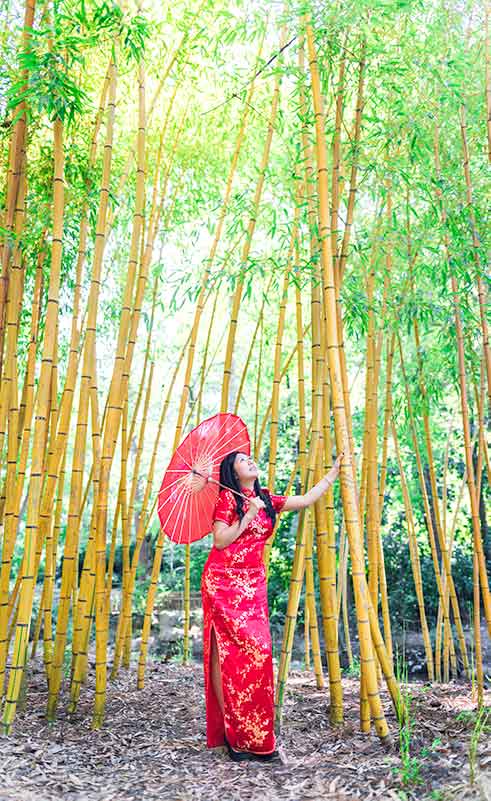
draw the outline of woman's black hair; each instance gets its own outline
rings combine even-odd
[[[236,475],[234,467],[235,458],[242,451],[236,451],[227,455],[222,461],[220,465],[220,484],[233,490],[237,508],[237,513],[240,521],[244,516],[244,509],[243,511],[244,499],[240,496],[234,493],[242,493],[242,489]],[[265,504],[265,511],[270,518],[274,527],[276,519],[276,512],[273,506],[269,492],[262,490],[256,477],[254,484],[254,492]]]

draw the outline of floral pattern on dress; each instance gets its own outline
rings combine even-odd
[[[274,724],[274,693],[272,651],[267,602],[267,590],[263,554],[266,541],[272,535],[272,522],[262,508],[236,541],[220,551],[213,545],[204,568],[201,585],[204,617],[204,664],[207,734],[208,747],[223,745],[225,735],[232,748],[269,754],[275,747]],[[220,709],[211,684],[210,665],[212,628],[216,635],[224,701],[224,714]],[[229,490],[222,490],[217,501],[214,518],[229,526],[238,520],[235,495]],[[269,494],[275,511],[280,513],[286,500],[285,496]],[[252,497],[254,493],[245,489],[243,494]],[[244,501],[244,513],[248,508],[248,502]]]

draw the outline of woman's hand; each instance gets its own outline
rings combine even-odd
[[[214,545],[218,550],[222,550],[232,543],[236,541],[241,534],[247,527],[251,521],[255,518],[261,509],[265,508],[265,504],[260,497],[253,497],[247,499],[249,503],[249,508],[240,521],[238,520],[229,527],[223,521],[217,520],[214,522],[213,529]]]
[[[339,473],[342,460],[345,452],[341,452],[336,459],[331,469],[313,488],[303,495],[288,497],[283,507],[283,511],[293,511],[305,508],[313,504],[321,498],[335,481]]]
[[[339,470],[342,461],[344,457],[344,451],[341,451],[339,455],[337,457],[335,461],[333,466],[337,466]]]
[[[337,457],[331,469],[327,475],[326,473],[326,478],[332,483],[337,477],[339,473],[340,469],[341,463],[344,457],[344,452],[341,452]]]
[[[260,510],[265,508],[265,503],[261,498],[257,497],[253,497],[249,499],[249,508],[243,517],[247,517],[251,521],[256,517]]]

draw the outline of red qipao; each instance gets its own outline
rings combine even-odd
[[[272,532],[272,521],[262,508],[236,541],[220,550],[213,546],[204,568],[201,585],[204,617],[204,670],[206,701],[207,745],[211,748],[224,744],[224,734],[233,749],[261,753],[271,753],[275,747],[274,722],[274,698],[272,652],[267,601],[267,589],[263,553],[265,544]],[[230,490],[221,490],[213,518],[222,521],[229,526],[238,520],[235,496]],[[215,632],[218,651],[224,701],[224,715],[220,710],[211,681],[211,642],[212,628]],[[283,507],[286,497],[270,494],[272,504],[278,514]],[[243,495],[254,496],[252,491],[245,489]],[[250,504],[244,501],[244,513]]]

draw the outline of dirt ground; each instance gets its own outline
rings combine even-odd
[[[49,727],[44,717],[46,689],[42,671],[31,673],[26,707],[30,712],[18,714],[12,737],[0,739],[0,801],[158,801],[286,801],[335,801],[387,799],[399,801],[448,801],[460,799],[491,801],[491,728],[481,735],[475,760],[475,782],[471,788],[469,748],[474,722],[469,685],[453,683],[443,686],[410,683],[412,730],[410,741],[413,782],[404,786],[404,772],[399,752],[396,721],[385,690],[382,697],[394,740],[392,749],[384,749],[375,734],[361,735],[358,729],[358,680],[344,678],[345,724],[335,729],[328,723],[328,693],[318,690],[311,675],[303,671],[291,672],[280,741],[281,760],[274,764],[232,763],[222,749],[206,750],[202,669],[196,664],[185,666],[153,662],[148,666],[145,690],[136,691],[134,670],[124,674],[108,689],[106,724],[99,732],[90,730],[93,687],[89,685],[74,720],[70,721],[62,705],[57,722]],[[491,692],[487,692],[486,705],[491,706]]]

